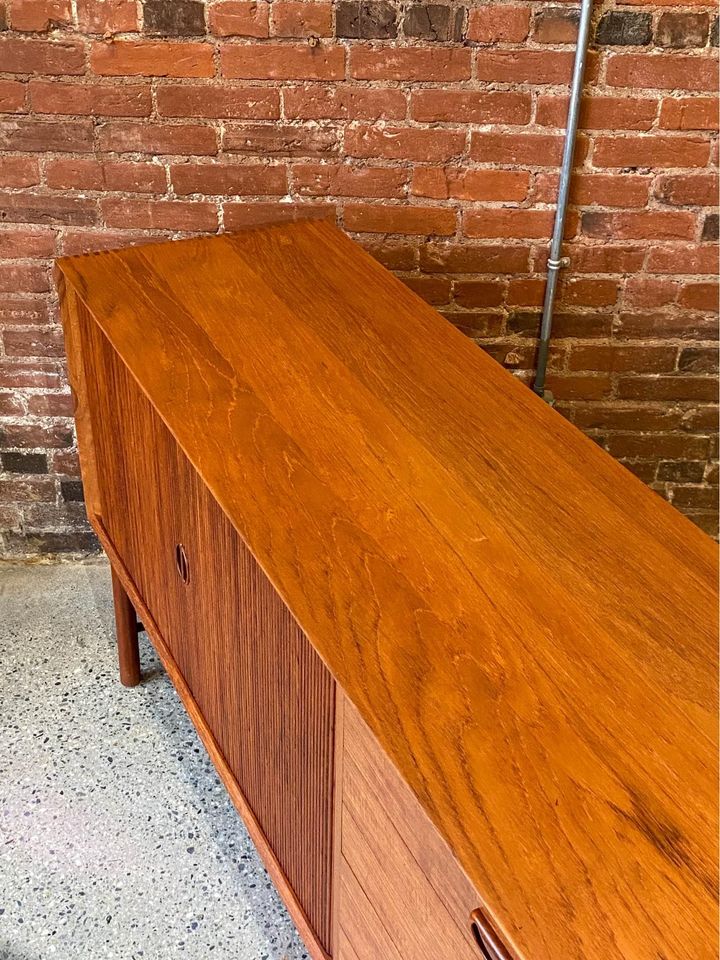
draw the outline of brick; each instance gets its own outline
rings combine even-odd
[[[26,361],[6,358],[0,360],[0,387],[13,388],[36,388],[53,389],[60,386],[60,378],[57,368],[57,360],[50,364],[35,360],[30,363]],[[0,444],[9,447],[21,446],[20,444],[9,442],[10,438],[6,436]],[[42,447],[42,442],[36,445]]]
[[[58,122],[27,119],[0,122],[0,150],[24,152],[60,152],[87,153],[93,150],[93,130],[91,121]]]
[[[39,39],[18,39],[17,38],[0,38],[0,61],[3,73],[58,75],[79,75],[85,72],[86,64],[85,43],[77,41],[62,41]]]
[[[644,208],[647,204],[651,178],[645,176],[614,174],[596,174],[580,173],[574,175],[571,183],[570,202],[586,206],[595,205],[625,208]],[[538,202],[551,203],[556,202],[559,177],[554,173],[538,173],[535,182],[534,200]]]
[[[65,450],[54,450],[51,455],[52,471],[56,474],[78,477],[81,475],[79,457],[75,451]]]
[[[567,84],[572,76],[573,58],[572,52],[552,52],[544,50],[527,50],[497,51],[481,50],[476,52],[476,76],[479,81],[492,82],[541,84]]]
[[[554,339],[576,338],[589,339],[606,338],[610,335],[611,329],[612,314],[596,309],[590,312],[563,312],[559,310],[553,317],[553,335]],[[528,313],[523,311],[519,313],[513,313],[508,316],[508,329],[520,335],[536,338],[539,334],[541,318],[539,313]]]
[[[445,168],[435,167],[416,167],[413,176],[411,192],[415,195],[438,199],[455,199],[475,201],[521,201],[527,198],[530,180],[530,175],[527,171],[477,170],[449,167]]]
[[[232,231],[284,222],[291,222],[307,219],[335,219],[335,207],[331,204],[296,203],[292,204],[272,203],[251,203],[245,201],[241,203],[227,203],[223,205],[225,229]]]
[[[355,47],[350,51],[349,74],[352,78],[364,80],[435,81],[450,82],[469,79],[471,75],[471,54],[469,50],[453,47],[441,47],[430,49],[416,47],[384,49],[380,48]]]
[[[679,175],[668,174],[657,177],[654,187],[654,194],[656,198],[667,204],[678,206],[692,205],[707,206],[713,206],[717,201],[720,184],[716,173],[704,173],[696,174],[684,173]]]
[[[411,3],[406,9],[403,21],[403,33],[407,37],[439,42],[458,41],[462,40],[465,17],[465,8],[451,6],[447,4],[427,3]]]
[[[700,482],[704,479],[705,465],[705,461],[661,461],[657,470],[657,477],[658,481],[662,481],[682,483],[691,483]]]
[[[171,165],[170,170],[171,181],[176,194],[183,196],[191,194],[221,195],[234,196],[238,195],[255,196],[283,196],[287,191],[287,174],[284,166],[257,163],[249,164],[201,164],[193,162],[184,164]]]
[[[157,91],[157,100],[158,112],[162,117],[183,117],[233,119],[277,119],[280,115],[280,96],[278,90],[261,88],[256,86],[249,87],[223,83],[223,86],[160,84]]]
[[[153,237],[139,231],[133,233],[126,230],[112,230],[101,228],[96,230],[76,229],[63,231],[61,243],[62,255],[70,256],[92,252],[155,242],[159,242],[168,238],[161,236]]]
[[[583,345],[574,344],[567,360],[569,371],[596,371],[644,373],[672,371],[674,367],[678,351],[676,347],[647,345],[633,346],[606,344]]]
[[[710,58],[705,58],[664,53],[660,54],[615,54],[610,56],[607,65],[607,83],[611,86],[656,89],[669,89],[711,91],[716,91],[716,72],[715,65]]]
[[[717,490],[710,487],[697,486],[681,486],[675,487],[673,491],[672,502],[675,507],[679,509],[684,509],[688,508],[699,509],[717,510],[718,504],[718,497]]]
[[[218,147],[215,130],[211,127],[197,124],[174,124],[109,121],[99,128],[98,135],[99,149],[104,152],[157,154],[216,155]]]
[[[558,297],[563,306],[592,306],[597,307],[612,306],[616,303],[618,295],[618,286],[615,280],[596,278],[583,278],[571,277],[567,279],[562,279],[559,284]]]
[[[444,312],[443,316],[468,337],[475,339],[499,335],[502,331],[503,323],[503,314],[499,312],[486,312],[481,313],[459,312]]]
[[[11,29],[18,31],[44,32],[72,25],[73,16],[70,0],[12,0],[10,9],[11,15]]]
[[[312,37],[332,37],[332,15],[333,7],[330,2],[313,2],[289,0],[277,0],[271,4],[272,14],[272,35],[279,37],[297,38]]]
[[[529,93],[484,91],[475,91],[424,89],[411,92],[411,112],[413,119],[423,122],[432,122],[436,121],[485,124],[494,123],[525,124],[529,121],[531,112],[531,98]]]
[[[592,162],[595,167],[701,167],[707,165],[710,155],[710,143],[698,137],[665,137],[654,135],[643,137],[634,137],[626,135],[615,137],[600,137],[596,139],[593,151]]]
[[[368,167],[359,167],[342,164],[325,164],[294,165],[292,169],[293,190],[296,194],[307,196],[367,197],[382,198],[401,198],[405,195],[408,176],[408,170],[400,168]]]
[[[469,237],[499,237],[518,238],[551,237],[554,215],[553,210],[495,209],[473,211],[464,211],[463,218],[465,235]]]
[[[563,136],[498,133],[490,133],[473,131],[471,135],[470,158],[479,162],[488,163],[554,166],[560,162],[563,146]]]
[[[584,96],[581,105],[579,125],[582,130],[615,130],[619,129],[634,130],[649,130],[653,125],[658,111],[658,102],[657,98],[594,96]],[[568,98],[552,96],[539,95],[535,122],[539,125],[565,128],[567,118]]]
[[[654,456],[664,458],[686,458],[693,459],[707,456],[709,446],[707,438],[670,434],[655,433],[647,435],[635,433],[617,434],[608,436],[608,450],[613,456],[620,457],[638,458]],[[630,382],[630,378],[621,378],[620,383]],[[634,382],[639,382],[642,378],[634,378]],[[654,382],[647,378],[646,383]]]
[[[0,113],[11,113],[24,111],[25,105],[27,85],[19,81],[9,80],[0,80]]]
[[[213,47],[209,44],[198,42],[180,42],[116,40],[111,42],[95,42],[91,47],[90,64],[93,72],[102,76],[144,76],[197,78],[214,76]]]
[[[51,290],[47,266],[37,263],[16,263],[10,261],[0,264],[0,293],[46,293]]]
[[[720,16],[715,16],[713,19],[709,36],[709,44],[714,47],[718,47],[720,44]]]
[[[618,378],[617,393],[620,398],[648,400],[706,401],[711,403],[717,399],[717,385],[714,377],[693,377],[684,375],[674,376],[643,376]],[[673,452],[671,453],[664,449],[657,451],[660,456],[677,457],[687,456],[692,459],[707,456],[707,446],[702,446],[702,452],[695,450],[691,451],[678,442],[686,438],[675,438],[678,444],[673,443]]]
[[[719,221],[719,217],[717,213],[711,213],[713,214],[708,214],[704,217],[701,236],[701,241],[716,241],[720,238]]]
[[[645,212],[616,212],[612,213],[586,212],[582,214],[582,231],[585,236],[612,239],[692,239],[696,220],[692,214],[678,211],[647,211]]]
[[[315,157],[332,156],[339,152],[339,131],[334,128],[324,128],[310,124],[301,126],[275,123],[268,125],[248,125],[226,128],[223,135],[223,149],[228,152],[260,156]]]
[[[3,472],[28,475],[48,474],[48,468],[47,455],[39,453],[26,453],[6,451],[0,454],[0,460]]]
[[[216,232],[218,225],[217,210],[215,204],[208,202],[162,200],[149,200],[103,199],[100,204],[105,225],[111,227],[199,232]]]
[[[35,394],[28,397],[28,410],[31,416],[72,417],[74,413],[74,403],[70,393],[54,393],[50,394]]]
[[[659,46],[671,48],[688,48],[703,47],[707,44],[710,26],[709,13],[701,13],[669,11],[663,13],[659,18],[655,33],[655,41]]]
[[[454,233],[456,228],[455,212],[445,208],[410,206],[404,205],[392,206],[347,204],[344,213],[344,225],[347,230],[359,232],[406,234],[427,236],[436,235],[449,235]]]
[[[611,10],[604,13],[599,21],[595,36],[595,43],[603,45],[624,45],[641,46],[650,44],[652,37],[652,15],[648,13],[641,13],[626,11]]]
[[[543,302],[546,283],[543,279],[532,278],[511,279],[508,288],[507,303],[511,306],[541,306]]]
[[[679,289],[679,283],[668,278],[659,278],[643,276],[635,276],[628,279],[625,290],[624,302],[627,306],[638,307],[655,307],[668,306],[676,301]]]
[[[60,485],[61,495],[62,499],[66,502],[82,502],[84,499],[84,495],[82,482],[77,480],[70,480],[68,481],[61,481]]]
[[[599,429],[617,431],[628,431],[669,432],[682,426],[681,414],[666,405],[645,405],[627,402],[621,405],[614,402],[610,404],[576,404],[572,409],[574,423],[581,429]]]
[[[375,127],[363,126],[346,130],[345,138],[345,152],[348,157],[395,159],[416,162],[442,162],[461,155],[465,148],[465,131],[441,129],[424,129],[383,126]]]
[[[339,38],[356,39],[391,39],[397,37],[397,9],[395,5],[387,0],[339,0],[336,7],[336,33]]]
[[[525,40],[529,33],[530,13],[528,7],[505,5],[490,5],[471,8],[469,16],[467,38],[473,42],[486,44],[502,42],[516,43]]]
[[[718,272],[718,251],[713,247],[691,247],[686,244],[679,250],[674,247],[662,247],[654,244],[649,251],[647,269],[649,273],[692,274],[714,274]]]
[[[6,355],[10,357],[61,357],[64,353],[64,347],[62,333],[59,328],[46,328],[40,332],[37,327],[32,330],[4,330],[3,335],[3,343]]]
[[[403,283],[426,302],[436,306],[444,306],[449,303],[450,293],[450,283],[446,279],[434,277],[407,277],[401,278]]]
[[[151,193],[164,193],[166,188],[165,172],[162,167],[149,163],[119,162],[102,162],[95,160],[68,159],[47,161],[45,175],[47,185],[54,189],[102,190],[113,191]]]
[[[9,188],[19,188],[37,185],[40,181],[40,173],[38,161],[33,158],[5,155],[0,166],[0,187]]]
[[[138,28],[137,3],[133,0],[76,0],[77,6],[78,27],[82,32],[90,34],[109,35],[115,33],[135,32]]]
[[[13,393],[5,392],[0,392],[0,417],[22,417],[27,413],[21,397]]]
[[[581,273],[629,273],[638,271],[642,267],[645,257],[645,248],[640,246],[614,245],[603,243],[599,245],[575,244],[567,245],[566,249],[570,257],[572,270]]]
[[[571,375],[549,374],[546,381],[547,386],[558,400],[571,399],[605,399],[612,391],[612,382],[609,376],[599,375]]]
[[[45,476],[36,476],[23,478],[0,478],[0,502],[22,502],[26,503],[49,502],[54,502],[56,498],[56,485],[53,478]]]
[[[405,116],[407,104],[405,92],[397,89],[367,89],[355,87],[339,86],[332,87],[314,85],[298,87],[286,87],[283,91],[284,115],[289,119],[341,119],[360,120],[401,119]]]
[[[663,311],[635,313],[622,312],[615,322],[615,334],[618,338],[637,339],[673,339],[696,340],[714,340],[718,338],[718,318],[697,314],[690,316],[686,313],[679,313]]]
[[[97,223],[97,207],[95,201],[77,198],[49,195],[7,194],[0,198],[0,221],[11,223],[37,223],[67,225],[87,225]]]
[[[338,80],[344,77],[344,49],[338,46],[275,44],[227,46],[221,49],[221,73],[226,78],[284,80]]]
[[[35,113],[100,116],[149,116],[152,110],[152,99],[150,86],[146,84],[137,84],[104,86],[97,83],[71,83],[59,81],[49,82],[42,80],[31,80],[29,86],[31,108]]]
[[[379,239],[373,236],[363,236],[359,241],[365,250],[377,260],[389,269],[401,271],[408,271],[417,269],[418,251],[417,241],[413,240]]]
[[[536,42],[554,44],[575,43],[578,35],[579,17],[579,10],[560,8],[545,8],[536,12],[533,21],[533,38]]]
[[[209,10],[209,24],[212,33],[218,36],[244,36],[258,38],[265,38],[269,36],[269,4],[265,2],[255,2],[255,0],[229,0],[211,6]]]
[[[695,97],[691,98],[667,98],[662,101],[660,116],[660,127],[667,129],[680,130],[704,130],[715,131],[718,127],[719,118],[718,106],[719,102],[716,97]]]
[[[14,259],[13,258],[45,259],[53,257],[55,253],[55,233],[51,230],[34,229],[29,228],[12,228],[0,231],[0,258]],[[35,317],[25,314],[19,320],[20,325],[30,322],[35,322]],[[39,311],[41,317],[46,319],[47,311]],[[0,300],[0,312],[3,305]],[[0,313],[0,321],[4,318]]]
[[[424,245],[420,251],[420,269],[426,272],[438,272],[455,274],[502,273],[514,274],[527,272],[529,268],[529,249],[523,246],[501,245],[473,245],[464,242],[460,244],[441,243]]]
[[[494,280],[453,281],[453,300],[459,306],[465,308],[493,307],[502,304],[505,298],[505,282]]]
[[[0,323],[7,326],[16,325],[25,326],[35,324],[46,326],[49,321],[48,301],[24,296],[20,297],[6,296],[0,296]],[[3,386],[12,386],[29,385],[15,383],[3,382]],[[34,385],[46,385],[44,384],[30,384]]]
[[[702,283],[689,283],[684,286],[680,293],[678,302],[681,306],[689,309],[712,312],[718,312],[718,302],[719,288],[717,283],[700,282]]]
[[[678,362],[678,370],[682,372],[701,374],[707,373],[710,374],[718,372],[718,352],[717,347],[686,347],[681,350]]]
[[[143,29],[145,33],[164,37],[195,36],[204,35],[206,31],[204,11],[206,6],[199,0],[144,0],[143,7],[144,18]]]

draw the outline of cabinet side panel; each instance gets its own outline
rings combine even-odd
[[[339,960],[377,960],[379,950],[389,960],[396,956],[405,960],[478,960],[481,955],[471,930],[471,913],[481,905],[477,893],[450,850],[355,709],[346,700],[343,720],[344,742],[342,801],[342,854],[339,865],[341,873],[338,924],[340,931]]]
[[[102,512],[101,496],[98,482],[90,404],[88,396],[85,366],[88,346],[83,334],[89,316],[87,309],[78,298],[72,286],[66,282],[62,272],[56,269],[55,277],[60,303],[60,313],[63,329],[68,367],[68,376],[73,397],[76,432],[86,508],[91,521]]]

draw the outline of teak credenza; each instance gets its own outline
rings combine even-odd
[[[304,222],[224,236],[153,245],[60,260],[57,268],[88,513],[112,563],[121,674],[127,684],[138,683],[138,612],[315,960],[715,960],[717,953],[717,564],[714,544],[327,222]]]

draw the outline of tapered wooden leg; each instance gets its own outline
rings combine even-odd
[[[139,656],[137,616],[133,606],[120,580],[113,570],[112,575],[112,582],[118,651],[120,680],[123,685],[130,687],[139,684],[141,678]]]

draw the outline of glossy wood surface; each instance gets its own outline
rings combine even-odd
[[[354,707],[344,700],[343,737],[343,769],[341,779],[341,858],[339,862],[338,960],[345,960],[348,955],[364,960],[482,960],[482,955],[472,933],[471,917],[477,906],[477,893],[407,785],[386,756]]]
[[[302,223],[238,235],[137,248],[61,261],[60,269],[89,308],[309,638],[383,746],[479,891],[480,905],[516,955],[533,960],[715,958],[717,953],[717,564],[714,544],[483,353],[330,224]]]
[[[138,628],[136,612],[117,574],[113,570],[111,574],[117,641],[120,680],[122,684],[130,687],[138,685],[141,679],[138,638]]]
[[[243,543],[92,318],[80,317],[86,363],[95,373],[88,387],[101,506],[101,522],[150,611],[180,672],[324,951],[330,951],[333,833],[334,681]],[[178,568],[178,552],[188,560],[184,578]]]

